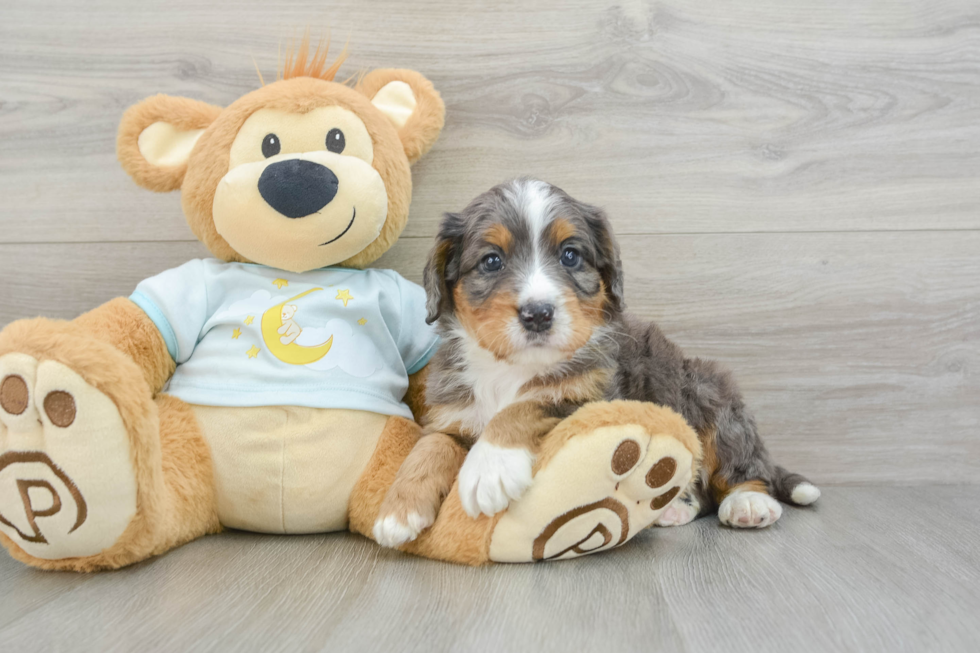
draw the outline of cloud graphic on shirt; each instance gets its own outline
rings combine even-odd
[[[368,377],[383,367],[383,360],[372,340],[360,330],[355,331],[348,322],[337,318],[329,320],[324,327],[305,327],[295,342],[302,346],[318,346],[333,336],[333,344],[328,354],[318,361],[305,365],[307,369],[323,371],[338,367],[349,375],[360,378]]]
[[[233,303],[224,310],[217,314],[211,319],[216,321],[230,317],[237,317],[248,314],[259,316],[274,305],[284,302],[288,299],[287,295],[272,296],[271,292],[264,290],[258,290],[252,294],[249,298],[240,300]]]

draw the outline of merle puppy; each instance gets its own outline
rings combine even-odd
[[[648,401],[667,406],[684,416],[700,437],[704,453],[701,470],[693,483],[658,519],[659,526],[681,525],[717,509],[721,523],[734,527],[762,528],[781,517],[780,501],[808,506],[821,495],[818,489],[801,476],[774,465],[730,373],[711,361],[687,357],[654,325],[624,313],[622,272],[619,251],[605,213],[544,182],[522,178],[495,187],[474,199],[462,212],[446,214],[424,274],[429,322],[437,321],[444,342],[429,366],[426,393],[425,433],[404,463],[381,508],[374,532],[377,542],[394,547],[411,540],[430,525],[458,473],[462,506],[471,516],[496,514],[521,496],[530,483],[537,443],[564,417],[589,401],[621,399]]]

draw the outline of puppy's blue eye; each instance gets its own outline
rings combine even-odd
[[[581,263],[581,255],[575,248],[567,248],[563,250],[560,260],[563,266],[570,268],[575,268]]]
[[[491,272],[499,271],[503,267],[503,262],[500,256],[494,253],[495,254],[489,254],[482,259],[481,264],[484,271]]]

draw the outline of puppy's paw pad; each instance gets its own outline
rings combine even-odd
[[[528,450],[499,447],[486,442],[477,442],[469,452],[459,473],[458,486],[462,507],[470,517],[475,518],[482,514],[492,516],[508,507],[511,501],[519,499],[531,484],[534,457]]]
[[[718,511],[718,516],[721,523],[734,528],[764,528],[777,521],[782,513],[782,508],[778,501],[765,493],[753,491],[735,491],[727,496],[722,502]]]
[[[380,545],[391,548],[396,548],[415,540],[421,532],[431,525],[432,520],[428,520],[417,513],[409,513],[404,520],[392,515],[381,517],[376,521],[373,530],[374,539]]]

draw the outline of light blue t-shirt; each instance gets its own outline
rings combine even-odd
[[[390,415],[413,416],[403,400],[408,384],[408,376],[423,368],[439,345],[434,329],[425,323],[425,294],[422,288],[390,270],[329,268],[296,274],[263,266],[207,260],[194,260],[139,283],[131,298],[158,327],[177,366],[166,391],[188,403],[213,406],[296,406],[355,409]]]

